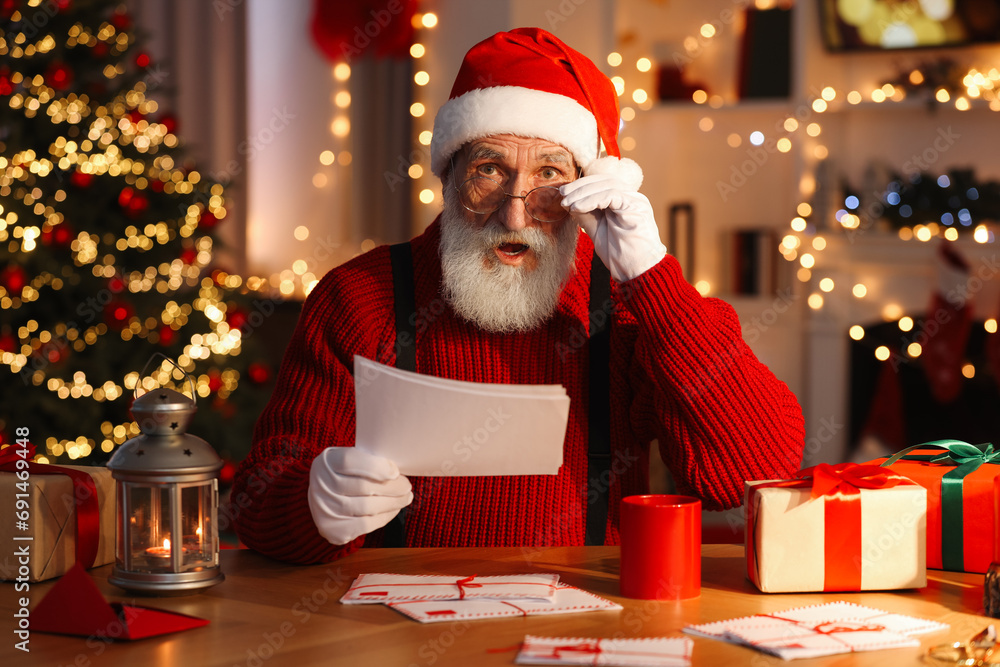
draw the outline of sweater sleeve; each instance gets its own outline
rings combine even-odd
[[[634,430],[643,440],[659,440],[661,456],[672,472],[679,491],[701,497],[705,509],[718,510],[741,505],[744,480],[787,478],[800,467],[804,443],[804,422],[797,398],[755,355],[743,339],[740,322],[733,308],[719,299],[702,297],[684,278],[676,259],[668,255],[657,265],[636,278],[618,286],[618,300],[636,320],[637,330],[628,379],[632,402],[629,413]]]
[[[245,545],[271,557],[285,561],[303,563],[328,562],[352,553],[364,543],[364,536],[346,545],[333,545],[320,535],[310,513],[307,497],[311,461],[327,446],[354,446],[355,420],[353,358],[356,354],[393,363],[386,357],[394,339],[393,329],[386,330],[384,313],[391,307],[391,291],[369,271],[356,271],[349,265],[329,273],[308,298],[285,353],[272,397],[256,424],[252,449],[238,468],[230,500],[231,511],[238,536]],[[352,291],[346,286],[359,284],[370,288],[363,304],[351,298]]]

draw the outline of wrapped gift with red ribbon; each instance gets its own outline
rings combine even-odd
[[[823,464],[801,470],[792,480],[750,481],[745,486],[747,576],[762,592],[850,591],[916,588],[926,586],[925,548],[926,490],[912,480],[881,466],[846,463],[834,465]]]
[[[33,462],[34,446],[10,445],[0,450],[0,506],[15,509],[0,521],[0,543],[8,545],[0,555],[0,579],[11,581],[40,581],[63,575],[76,562],[87,568],[114,562],[115,554],[115,485],[110,470],[103,467],[73,466],[57,466]]]
[[[947,439],[932,441],[906,448],[888,458],[881,458],[869,462],[910,478],[927,489],[927,568],[985,574],[993,558],[998,528],[995,514],[1000,510],[1000,499],[993,486],[1000,481],[1000,452],[988,443],[974,445],[963,441]]]

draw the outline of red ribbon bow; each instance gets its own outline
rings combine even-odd
[[[92,477],[85,472],[58,466],[32,462],[36,449],[31,442],[24,446],[12,445],[0,450],[0,472],[16,473],[22,470],[34,475],[64,475],[70,477],[74,489],[73,500],[76,508],[75,539],[75,559],[85,569],[93,566],[97,557],[100,531],[100,512],[96,485]]]
[[[861,530],[861,489],[876,489],[916,484],[907,478],[877,465],[842,463],[834,465],[822,463],[799,471],[794,479],[763,483],[752,487],[753,492],[766,488],[811,488],[811,499],[825,498],[825,547],[824,591],[861,591],[862,557]],[[759,505],[759,494],[752,493],[747,512],[747,534],[749,539],[747,558],[748,570],[756,581],[756,537],[753,523],[756,512],[755,500]]]
[[[460,600],[465,598],[465,588],[481,588],[482,584],[472,582],[476,575],[472,575],[467,577],[457,580],[455,585],[458,587]]]

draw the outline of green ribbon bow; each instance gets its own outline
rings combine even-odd
[[[963,500],[963,479],[985,463],[1000,463],[1000,450],[995,450],[991,442],[975,445],[959,440],[946,439],[932,441],[906,448],[888,458],[881,466],[888,467],[899,460],[923,461],[957,466],[942,477],[941,496],[941,523],[942,565],[945,570],[964,571]],[[913,449],[944,448],[944,454],[909,454]]]

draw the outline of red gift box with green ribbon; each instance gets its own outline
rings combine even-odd
[[[975,444],[949,439],[932,441],[909,447],[887,458],[871,461],[915,481],[927,489],[927,568],[985,574],[993,559],[997,530],[996,517],[998,497],[994,487],[1000,480],[1000,452],[989,443]]]

